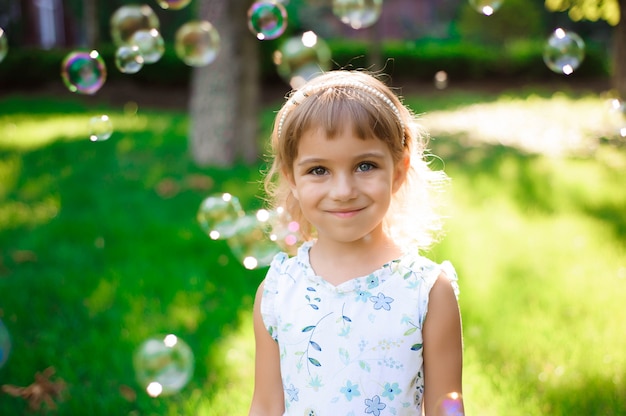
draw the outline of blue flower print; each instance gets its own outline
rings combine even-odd
[[[402,392],[402,391],[399,387],[398,383],[392,383],[394,384],[386,383],[385,384],[384,391],[381,396],[388,398],[389,400],[393,400],[396,394],[398,394]]]
[[[380,415],[380,411],[384,409],[387,405],[385,403],[381,403],[380,398],[377,394],[376,396],[372,397],[372,399],[366,399],[365,402],[366,407],[365,412],[365,413],[369,413],[375,415],[373,416],[378,416]]]
[[[387,297],[382,293],[380,293],[376,296],[372,296],[370,297],[370,301],[374,302],[374,309],[377,310],[381,309],[381,308],[388,311],[391,309],[390,304],[390,303],[394,301],[394,299],[389,297]]]
[[[360,302],[358,301],[365,302],[369,299],[369,298],[371,295],[372,294],[368,291],[360,290],[356,292],[357,296],[356,295],[355,301]]]
[[[288,396],[289,401],[298,401],[299,399],[298,397],[299,389],[295,388],[293,384],[291,384],[290,387],[285,390]]]
[[[340,390],[345,396],[348,401],[351,401],[353,397],[360,396],[361,394],[358,388],[358,384],[352,384],[352,382],[348,380],[346,386],[341,388]]]
[[[374,275],[371,275],[367,277],[368,288],[371,289],[378,286],[379,286],[379,281],[378,277]]]

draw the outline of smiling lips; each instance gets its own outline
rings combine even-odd
[[[342,210],[329,210],[328,212],[331,214],[340,218],[350,218],[358,214],[364,208],[358,208],[360,209]]]

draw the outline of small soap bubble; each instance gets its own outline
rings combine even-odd
[[[158,5],[162,8],[166,10],[179,10],[185,7],[190,4],[191,0],[157,0]]]
[[[197,67],[205,66],[211,64],[216,58],[219,52],[221,43],[219,34],[216,28],[208,21],[192,21],[182,25],[177,31],[175,35],[175,51],[178,57],[188,66]]]
[[[382,0],[332,0],[332,8],[333,12],[341,21],[343,23],[355,29],[360,29],[370,27],[379,20],[382,9]]]
[[[202,230],[213,240],[224,239],[229,238],[237,232],[237,228],[236,221],[245,215],[238,198],[228,193],[218,195],[210,195],[201,202],[197,215],[197,220]]]
[[[142,56],[138,47],[129,45],[123,45],[116,49],[115,58],[115,62],[116,66],[121,73],[132,74],[139,72],[143,68],[144,62],[144,57]]]
[[[154,10],[144,3],[143,5],[126,5],[122,6],[115,11],[111,17],[110,22],[110,31],[113,42],[118,47],[129,43],[132,36],[137,31],[141,30],[160,29],[160,21]]]
[[[9,333],[7,329],[0,319],[0,369],[4,366],[8,359],[11,349],[11,341]]]
[[[494,13],[502,6],[503,0],[469,0],[469,4],[478,12],[486,16],[490,16]]]
[[[300,224],[292,219],[284,208],[279,207],[275,210],[270,212],[270,215],[268,220],[270,224],[270,230],[269,234],[270,240],[276,243],[280,247],[290,252],[298,243],[302,242],[302,239],[300,231]]]
[[[584,59],[585,53],[585,44],[582,38],[574,32],[565,30],[561,28],[557,28],[548,39],[544,46],[543,55],[543,59],[548,68],[554,72],[560,74],[570,75],[578,68]]]
[[[434,84],[436,88],[442,90],[448,87],[448,75],[446,71],[440,70],[435,73],[434,80]]]
[[[68,89],[72,92],[84,94],[94,94],[104,85],[107,74],[105,63],[103,59],[97,51],[94,50],[89,52],[81,51],[75,51],[68,54],[63,61],[61,67],[61,74],[63,81]]]
[[[260,40],[268,40],[275,39],[283,34],[287,26],[287,11],[283,5],[274,1],[267,0],[254,2],[248,10],[248,26],[251,32]]]
[[[165,43],[163,37],[157,29],[142,29],[135,32],[131,37],[129,41],[129,44],[138,48],[140,53],[143,58],[145,64],[151,64],[157,62],[162,56],[165,50]]]
[[[189,345],[172,333],[164,337],[153,337],[146,340],[138,347],[133,357],[133,365],[137,380],[150,396],[154,397],[174,394],[180,391],[189,381],[193,373],[194,367],[194,355]]]
[[[273,55],[273,61],[277,68],[278,74],[293,88],[297,88],[301,86],[309,80],[331,69],[331,52],[326,42],[311,31],[307,31],[300,36],[291,37],[287,39]]]
[[[443,397],[439,399],[435,407],[435,416],[464,416],[464,409],[462,395],[456,392],[452,392],[447,394]]]
[[[91,141],[103,141],[108,140],[111,136],[113,132],[113,125],[108,115],[99,115],[91,118],[89,123],[90,133],[89,137]]]
[[[270,240],[269,235],[270,229],[269,216],[267,211],[263,210],[254,215],[248,214],[238,219],[235,225],[236,229],[236,233],[226,240],[234,256],[248,269],[253,269],[266,266],[270,264],[273,258],[280,250],[278,246]]]
[[[0,29],[0,62],[2,62],[6,56],[8,52],[8,41],[6,33],[1,27]]]

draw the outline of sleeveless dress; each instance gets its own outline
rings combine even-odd
[[[352,279],[336,287],[315,274],[309,263],[309,251],[314,242],[305,242],[293,258],[282,252],[275,256],[266,275],[261,303],[261,312],[264,323],[271,336],[278,343],[285,404],[285,415],[327,416],[384,415],[412,415],[421,414],[424,381],[422,347],[422,327],[427,313],[429,293],[441,271],[445,271],[458,296],[457,274],[449,262],[438,264],[417,254],[407,254],[386,264],[369,275]]]

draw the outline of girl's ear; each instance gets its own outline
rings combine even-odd
[[[394,176],[392,185],[392,189],[393,193],[397,192],[400,188],[406,179],[407,175],[410,165],[410,156],[407,154],[405,154],[402,160],[401,160],[396,164],[394,172]]]

